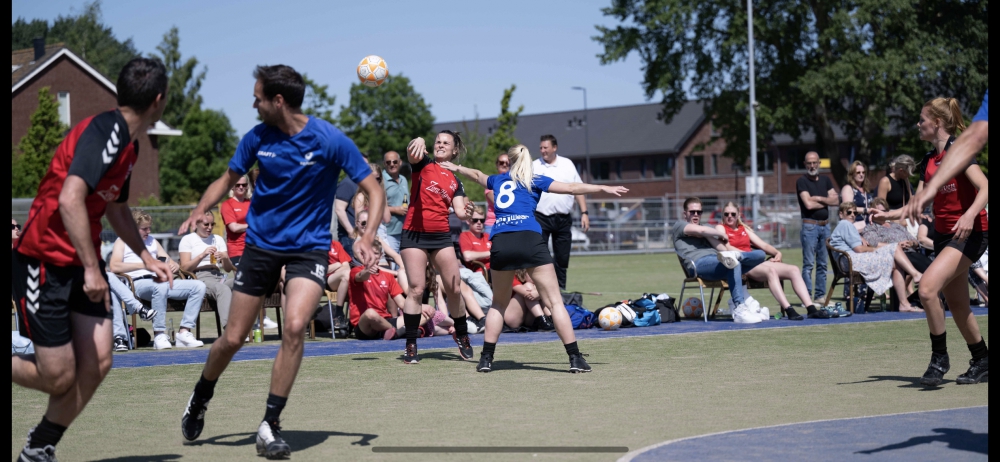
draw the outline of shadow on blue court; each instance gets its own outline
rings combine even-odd
[[[604,331],[599,329],[575,330],[578,340],[689,334],[712,332],[791,328],[824,325],[920,320],[925,319],[923,313],[909,313],[889,312],[875,314],[855,315],[847,318],[826,320],[808,319],[804,321],[772,320],[756,324],[737,324],[731,321],[711,321],[706,323],[699,320],[690,320],[650,327],[622,329],[611,331]],[[115,355],[113,368],[119,368],[203,364],[208,357],[209,345],[199,349],[189,350],[174,349],[165,351],[144,350]],[[395,352],[402,354],[405,344],[403,340],[387,341],[338,340],[331,342],[306,342],[303,356],[310,357]],[[234,361],[247,361],[273,359],[279,346],[273,345],[246,346],[235,356]],[[501,336],[501,343],[507,344],[558,342],[556,333],[537,333],[505,334]],[[450,336],[419,339],[420,352],[439,349],[448,349],[457,347]],[[482,346],[483,335],[471,335],[473,346]],[[973,308],[973,313],[978,316],[988,316],[988,308]]]
[[[629,453],[620,460],[627,461],[716,460],[742,460],[879,461],[888,460],[911,461],[945,461],[988,460],[988,406],[979,407],[800,423],[735,431],[695,437],[661,443]]]

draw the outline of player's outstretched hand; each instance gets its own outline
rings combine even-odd
[[[173,283],[173,272],[170,266],[167,262],[163,262],[152,258],[145,262],[146,269],[154,274],[154,280],[158,282],[168,282],[170,288],[173,288],[172,281]]]
[[[475,211],[475,204],[470,200],[466,200],[465,209],[465,213],[467,217],[471,218]]]
[[[196,208],[191,211],[189,216],[180,226],[177,231],[177,235],[185,235],[190,231],[194,231],[197,220],[205,216],[205,211]]]
[[[450,171],[454,172],[458,170],[459,166],[454,164],[451,162],[439,162],[438,165]]]
[[[362,238],[355,242],[353,249],[355,255],[365,268],[374,271],[379,262],[379,256],[374,250],[372,246],[372,239],[363,235]]]
[[[103,301],[106,310],[110,311],[110,299],[109,286],[104,273],[97,267],[85,269],[84,291],[90,301],[97,303]]]
[[[423,138],[418,137],[411,140],[407,147],[407,152],[409,159],[412,163],[420,162],[428,152]]]
[[[616,196],[620,196],[625,193],[629,191],[628,189],[622,186],[603,186],[602,189],[605,192]]]
[[[926,188],[912,196],[910,201],[902,210],[902,218],[907,218],[914,222],[919,224],[921,222],[923,211],[933,197],[933,196]]]

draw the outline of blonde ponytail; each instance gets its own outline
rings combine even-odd
[[[532,160],[529,150],[523,145],[517,145],[508,149],[507,154],[511,162],[509,174],[514,181],[522,186],[530,192],[533,183]]]
[[[966,129],[960,106],[955,98],[948,98],[938,97],[927,102],[924,106],[932,118],[941,120],[943,128],[950,135],[954,135]]]

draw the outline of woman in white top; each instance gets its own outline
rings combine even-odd
[[[207,212],[204,218],[197,220],[194,231],[181,239],[178,250],[180,259],[180,268],[187,272],[194,273],[198,280],[204,283],[206,287],[206,294],[210,299],[215,301],[220,323],[223,328],[227,325],[232,295],[231,280],[227,281],[226,272],[236,272],[236,267],[228,255],[227,243],[221,236],[211,233],[215,226],[215,218],[212,212]]]

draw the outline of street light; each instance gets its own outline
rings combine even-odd
[[[587,91],[585,87],[573,86],[571,90],[578,90],[583,92],[584,112],[583,122],[585,133],[585,159],[587,175],[589,179],[588,181],[593,181],[593,177],[590,171],[591,165],[590,161],[589,140],[589,124],[587,118],[588,111],[587,108]]]
[[[764,191],[758,190],[757,146],[756,133],[756,115],[757,103],[755,98],[754,53],[753,14],[752,0],[747,0],[748,24],[749,90],[750,131],[751,167],[751,179],[753,186],[752,190],[747,192],[752,192],[752,219],[755,224],[759,223],[758,219],[760,199],[759,194]]]

